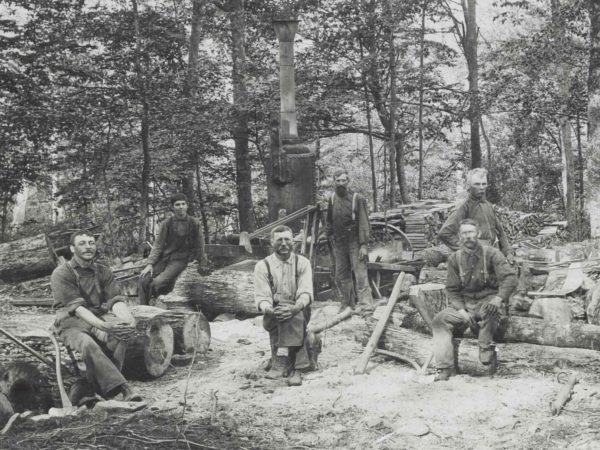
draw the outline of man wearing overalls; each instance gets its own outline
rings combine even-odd
[[[466,219],[461,222],[459,227],[460,249],[449,256],[447,264],[447,274],[446,289],[449,306],[434,316],[432,323],[434,355],[438,372],[436,381],[446,380],[455,373],[454,360],[454,350],[452,339],[454,333],[461,334],[469,327],[474,334],[478,336],[479,350],[479,359],[485,365],[491,364],[494,354],[493,337],[498,327],[501,315],[506,311],[509,297],[517,285],[516,274],[504,255],[499,250],[478,241],[479,233],[478,223],[471,219]]]
[[[51,288],[56,303],[62,305],[57,311],[55,326],[62,341],[70,348],[80,353],[85,364],[87,378],[94,390],[103,396],[109,398],[121,393],[125,401],[141,401],[140,396],[134,394],[120,371],[124,360],[128,340],[121,338],[125,335],[131,336],[135,331],[135,320],[128,308],[109,267],[95,262],[96,244],[94,236],[84,231],[79,231],[72,234],[70,248],[73,255],[71,260],[57,267],[51,275]],[[76,404],[79,398],[71,398]]]
[[[256,307],[264,314],[263,326],[269,332],[272,352],[271,366],[267,378],[287,377],[288,386],[297,386],[302,384],[300,372],[296,370],[296,359],[299,352],[303,349],[306,335],[306,328],[311,315],[310,307],[313,297],[312,271],[309,260],[292,252],[293,238],[292,230],[286,226],[278,226],[271,231],[272,254],[256,264],[254,271],[254,292]]]

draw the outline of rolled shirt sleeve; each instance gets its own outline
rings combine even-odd
[[[255,304],[258,310],[261,311],[261,304],[266,301],[271,306],[273,306],[273,301],[272,294],[269,282],[267,269],[264,261],[259,261],[255,266],[253,276],[254,274],[254,298]]]
[[[65,265],[61,265],[55,269],[51,276],[51,288],[55,303],[59,304],[63,306],[63,311],[72,314],[80,306],[85,306],[85,301],[80,292],[75,277]]]
[[[121,295],[121,292],[112,272],[109,267],[102,267],[102,274],[100,277],[100,281],[102,288],[102,297],[106,303],[104,304],[107,311],[111,311],[114,304],[121,301],[126,303],[125,296]]]
[[[312,269],[308,259],[298,255],[298,281],[295,302],[301,301],[304,307],[308,306],[313,300],[313,286]]]

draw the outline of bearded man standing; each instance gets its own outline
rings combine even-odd
[[[326,236],[332,242],[335,261],[335,281],[342,295],[341,310],[348,306],[354,308],[355,302],[353,279],[354,274],[356,296],[360,310],[364,312],[373,311],[373,300],[368,280],[367,270],[368,254],[368,245],[370,230],[367,202],[363,196],[348,189],[349,179],[348,172],[342,168],[334,172],[335,191],[329,199],[326,217]]]

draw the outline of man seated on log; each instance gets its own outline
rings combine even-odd
[[[488,186],[487,175],[487,170],[483,168],[477,168],[470,171],[467,176],[468,190],[468,197],[448,218],[440,230],[438,236],[439,240],[448,246],[452,251],[458,251],[460,244],[458,235],[460,222],[465,219],[472,219],[477,223],[480,231],[480,235],[479,239],[491,246],[498,246],[504,255],[512,261],[513,253],[507,237],[502,225],[496,215],[492,204],[486,200],[486,191]]]
[[[436,381],[446,380],[456,373],[454,350],[452,340],[453,334],[461,335],[469,327],[478,338],[479,348],[479,359],[485,365],[489,365],[495,357],[495,350],[493,344],[493,337],[498,327],[501,314],[505,313],[509,297],[517,283],[516,274],[504,255],[497,249],[479,242],[479,226],[473,219],[461,220],[459,229],[460,249],[452,254],[448,258],[446,289],[449,306],[435,315],[432,322],[433,346],[437,370]]]
[[[304,348],[307,327],[311,313],[310,307],[313,297],[312,268],[308,259],[293,252],[293,233],[289,227],[283,225],[273,228],[271,234],[271,243],[274,253],[256,264],[254,271],[254,290],[255,302],[259,310],[264,313],[263,326],[269,332],[272,352],[271,366],[266,377],[272,379],[287,377],[288,386],[298,386],[302,384],[300,372],[296,368],[297,356]]]
[[[140,275],[138,286],[138,295],[140,304],[147,305],[152,297],[169,293],[173,289],[176,279],[192,260],[196,259],[199,265],[197,270],[202,276],[210,273],[209,263],[205,252],[203,231],[199,220],[187,214],[188,202],[186,195],[182,193],[177,193],[170,199],[174,214],[161,224],[157,238],[148,258],[148,263]]]
[[[80,353],[86,367],[86,376],[93,389],[104,397],[111,398],[121,393],[124,401],[141,401],[141,397],[133,392],[120,370],[124,361],[128,339],[135,334],[135,320],[128,308],[115,280],[110,268],[95,261],[97,247],[94,236],[85,231],[77,231],[71,235],[70,248],[73,255],[71,260],[57,267],[51,275],[51,286],[55,302],[63,306],[57,312],[55,327],[61,340],[70,348]],[[81,391],[71,390],[73,404],[77,404],[81,398]]]

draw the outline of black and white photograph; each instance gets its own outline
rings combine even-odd
[[[600,0],[0,0],[0,450],[191,450],[600,449]]]

